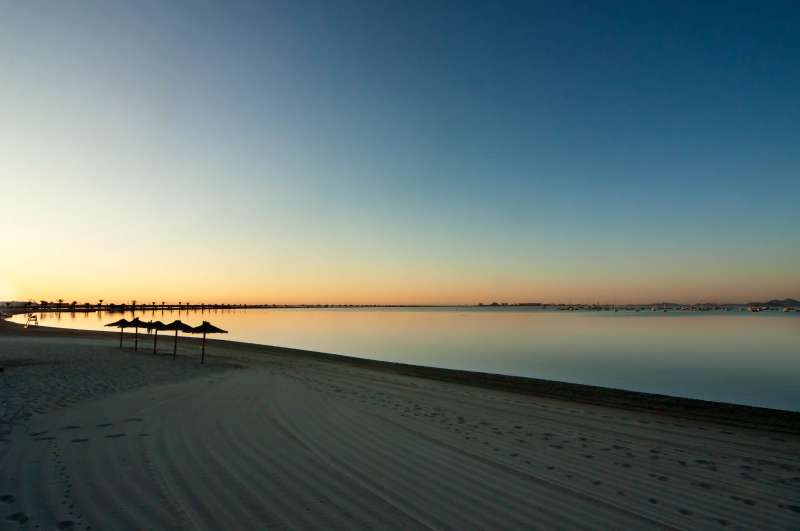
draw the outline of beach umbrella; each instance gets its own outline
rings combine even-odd
[[[124,328],[131,327],[130,322],[123,318],[111,323],[110,323],[103,326],[110,327],[116,327],[120,328],[120,348],[122,348],[123,332]]]
[[[149,324],[142,321],[137,317],[130,321],[129,326],[135,328],[135,351],[138,351],[138,328],[147,328]]]
[[[223,330],[212,325],[208,321],[204,321],[201,325],[196,327],[191,330],[191,333],[203,333],[202,347],[201,364],[205,363],[204,362],[205,347],[206,339],[206,335],[210,333],[227,333],[227,331]]]
[[[175,330],[173,353],[173,358],[175,358],[177,350],[177,342],[178,332],[190,333],[193,329],[191,326],[186,324],[179,320],[176,320],[164,326],[163,330]]]
[[[154,340],[153,353],[156,354],[157,352],[157,342],[158,332],[165,330],[166,325],[160,321],[156,321],[149,323],[149,329],[152,329],[154,332]]]

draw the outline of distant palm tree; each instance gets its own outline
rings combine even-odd
[[[99,299],[98,302],[98,310],[100,310],[104,301],[103,299]]]
[[[63,305],[64,300],[63,299],[59,299],[57,300],[58,304],[56,308],[58,310],[60,310],[62,303]]]

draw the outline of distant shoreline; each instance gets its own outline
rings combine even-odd
[[[471,304],[203,304],[170,304],[164,303],[136,304],[84,304],[59,303],[35,304],[31,302],[12,301],[0,307],[0,316],[27,313],[45,312],[50,313],[88,313],[101,311],[112,313],[120,313],[140,311],[169,311],[275,309],[340,309],[467,308],[491,309],[514,308],[546,309],[568,311],[607,311],[611,312],[624,311],[689,311],[693,312],[716,311],[748,311],[752,312],[773,311],[800,312],[800,300],[788,299],[743,303],[707,303],[685,304],[665,302],[642,304],[582,304],[560,303],[500,303],[496,302]]]

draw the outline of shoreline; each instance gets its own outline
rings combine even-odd
[[[209,340],[205,366],[199,363],[200,337],[181,337],[174,360],[169,339],[154,356],[152,337],[141,341],[139,352],[118,348],[119,332],[24,326],[0,321],[0,366],[6,366],[0,387],[0,491],[0,518],[33,529],[365,529],[796,529],[800,522],[796,493],[800,483],[798,414],[539,380],[423,367],[223,340]]]
[[[345,365],[404,376],[451,383],[484,389],[627,410],[653,413],[690,420],[707,421],[730,426],[800,435],[800,412],[672,396],[550,380],[462,370],[440,368],[385,361],[285,347],[218,339],[207,339],[209,350],[207,358],[242,364],[243,358],[214,354],[215,345],[238,354],[251,355],[276,355]],[[41,326],[26,328],[20,324],[0,319],[0,335],[11,335],[21,337],[63,337],[101,339],[118,338],[120,332],[87,330]],[[200,345],[201,338],[181,336],[180,344]],[[254,362],[258,363],[258,358],[250,358]]]

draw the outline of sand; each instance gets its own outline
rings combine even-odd
[[[218,341],[210,342],[206,366],[199,366],[197,341],[183,341],[178,359],[150,353],[146,339],[142,353],[118,350],[116,335],[47,329],[31,330],[0,322],[0,403],[0,529],[659,529],[800,529],[800,426],[798,415],[653,397],[551,384],[485,380],[450,371],[434,373],[392,364],[375,364],[289,350]]]

